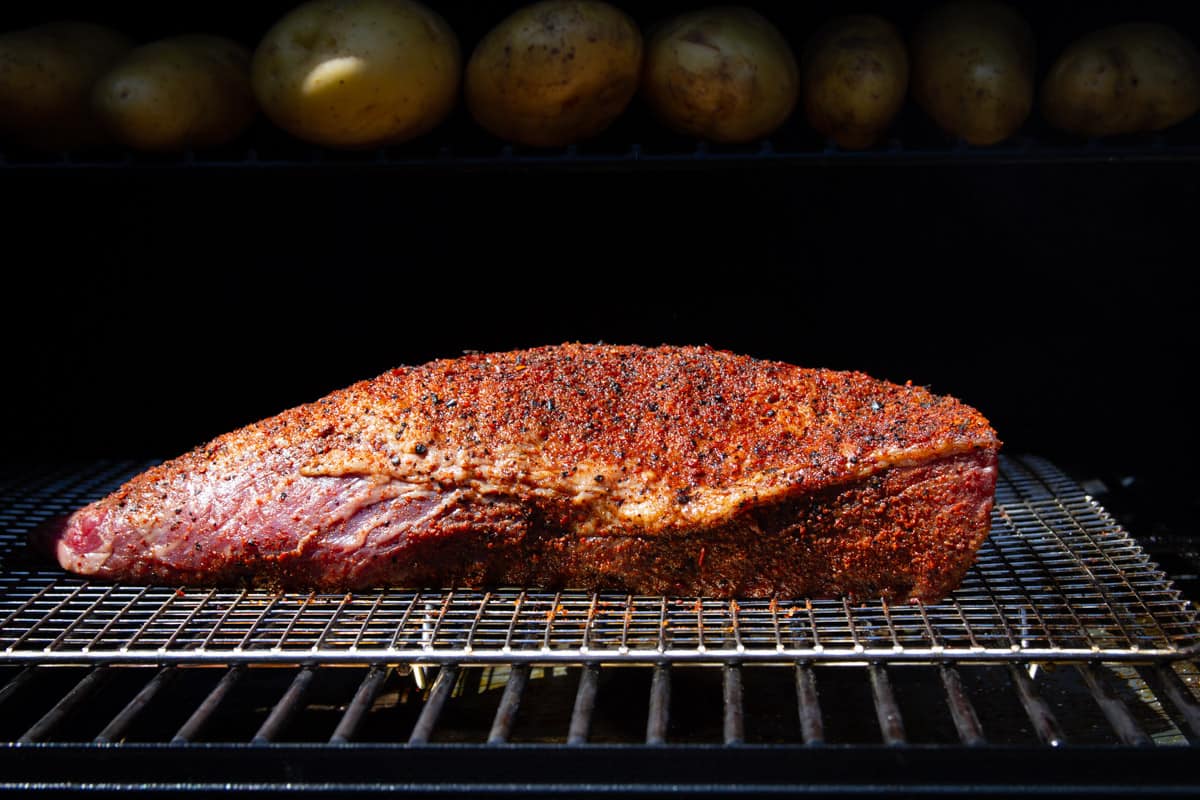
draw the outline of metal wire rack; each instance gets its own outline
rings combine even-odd
[[[997,146],[982,148],[960,142],[908,145],[895,138],[876,148],[863,151],[843,151],[831,143],[761,141],[745,145],[719,145],[702,141],[674,142],[664,147],[623,142],[606,146],[569,146],[558,149],[528,149],[505,144],[466,148],[443,144],[420,148],[395,148],[364,152],[338,152],[293,144],[283,148],[255,148],[166,155],[119,152],[97,155],[0,153],[0,169],[9,172],[150,172],[166,170],[210,171],[365,172],[393,171],[420,172],[533,170],[652,169],[692,169],[848,165],[981,165],[1137,163],[1193,163],[1200,160],[1200,146],[1186,137],[1152,134],[1116,141],[1044,141],[1026,135]]]
[[[796,599],[723,600],[520,590],[388,589],[342,595],[278,593],[114,584],[77,579],[25,553],[23,543],[36,523],[102,495],[145,464],[113,463],[29,476],[6,476],[0,493],[0,662],[311,663],[645,663],[1078,660],[1095,662],[1167,660],[1194,656],[1200,649],[1200,616],[1110,515],[1053,465],[1037,457],[1003,458],[991,533],[961,588],[943,602],[907,604]]]

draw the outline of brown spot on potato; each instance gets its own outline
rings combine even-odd
[[[716,52],[720,52],[720,47],[707,38],[703,32],[699,30],[694,29],[689,31],[681,37],[682,41],[710,49]]]

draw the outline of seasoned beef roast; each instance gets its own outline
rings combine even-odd
[[[251,583],[291,589],[348,590],[385,585],[566,587],[641,593],[721,596],[848,596],[935,600],[956,588],[988,531],[1000,442],[984,417],[958,400],[848,372],[807,369],[704,348],[570,345],[470,356],[391,371],[221,437],[137,476],[116,492],[38,534],[64,568],[77,573],[122,581],[214,585]]]

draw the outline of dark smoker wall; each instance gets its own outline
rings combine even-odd
[[[839,168],[579,174],[299,175],[266,172],[6,175],[7,362],[8,457],[53,460],[79,456],[172,455],[209,437],[398,364],[485,350],[578,340],[701,343],[809,365],[862,370],[960,396],[986,412],[1009,445],[1097,471],[1183,473],[1197,444],[1190,375],[1197,347],[1191,279],[1198,169],[1182,165],[1094,166]]]

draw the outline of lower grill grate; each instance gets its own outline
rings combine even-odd
[[[440,666],[430,683],[407,665],[346,667],[180,666],[10,667],[0,694],[0,742],[149,743],[184,745],[211,743],[301,743],[419,745],[449,743],[491,746],[514,743],[571,745],[882,745],[1044,746],[1081,745],[1170,746],[1200,743],[1200,674],[1194,664],[991,664],[889,665],[875,662],[845,667],[815,665],[690,667],[664,664],[635,667],[538,665]]]

